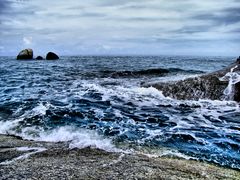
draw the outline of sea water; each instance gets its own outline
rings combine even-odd
[[[13,57],[0,57],[0,133],[17,135],[27,139],[38,141],[48,141],[52,142],[67,141],[71,142],[69,148],[82,148],[90,146],[110,151],[124,150],[139,151],[154,150],[154,155],[166,155],[203,160],[215,163],[224,166],[240,169],[240,113],[239,104],[226,97],[225,101],[202,99],[197,101],[185,100],[178,100],[166,97],[159,91],[152,87],[147,88],[141,87],[141,83],[150,82],[169,82],[197,76],[223,68],[233,62],[235,58],[227,57],[142,56],[75,56],[73,57],[63,57],[56,61],[18,61]],[[231,84],[226,88],[225,95],[232,94]],[[231,79],[231,73],[226,76]]]

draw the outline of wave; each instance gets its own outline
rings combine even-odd
[[[137,78],[143,76],[165,76],[169,74],[179,74],[177,73],[186,74],[200,74],[204,73],[204,71],[196,70],[186,70],[178,68],[166,68],[168,69],[160,68],[156,68],[154,69],[149,69],[130,71],[114,71],[108,70],[100,71],[101,78],[102,77],[120,78],[136,77],[134,78]]]

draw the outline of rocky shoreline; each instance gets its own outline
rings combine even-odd
[[[164,82],[150,83],[152,82],[142,83],[142,87],[153,87],[161,91],[164,96],[168,96],[175,99],[186,100],[197,100],[202,99],[221,100],[225,99],[240,102],[240,84],[239,80],[240,62],[240,56],[235,62],[231,64],[227,67],[218,71],[207,74],[202,75],[197,77],[189,78],[183,80],[168,82],[162,83]],[[228,87],[230,81],[232,81],[231,88],[233,92],[228,92],[228,95],[224,94],[225,89]]]
[[[197,161],[166,157],[151,157],[141,154],[129,154],[114,152],[107,152],[102,150],[90,148],[78,149],[68,149],[68,142],[62,143],[39,142],[24,140],[19,137],[0,135],[0,179],[175,179],[240,179],[240,171],[217,166],[212,164]]]

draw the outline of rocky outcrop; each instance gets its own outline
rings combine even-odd
[[[18,53],[17,60],[29,60],[33,59],[33,50],[31,49],[26,49],[22,50],[19,54]]]
[[[240,102],[240,83],[236,80],[237,72],[240,72],[240,58],[238,58],[237,61],[226,68],[209,74],[203,75],[198,77],[190,78],[183,80],[165,83],[145,83],[141,85],[145,87],[150,87],[150,86],[154,87],[159,90],[162,91],[163,95],[168,96],[172,98],[183,100],[197,100],[202,99],[221,100],[226,99],[230,100],[234,100]],[[231,78],[235,78],[235,81],[232,82]],[[227,87],[230,89],[226,92]],[[240,82],[240,77],[239,80]]]
[[[237,60],[235,61],[240,64],[240,55]]]
[[[20,52],[19,53],[17,57],[17,60],[32,60],[33,58],[33,50],[29,48],[30,49],[25,49]],[[47,56],[46,54],[46,59],[49,60],[55,60],[59,59],[59,56],[56,54],[52,52],[48,52]],[[42,56],[38,56],[34,59],[39,60],[43,60],[44,58]]]
[[[59,59],[59,56],[52,52],[48,52],[47,56],[46,57],[47,60],[55,60]]]
[[[36,60],[42,60],[45,59],[41,56],[38,56],[37,55]]]

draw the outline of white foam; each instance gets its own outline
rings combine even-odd
[[[34,154],[42,152],[46,150],[47,150],[47,149],[39,147],[30,147],[32,148],[26,147],[19,147],[15,149],[18,151],[26,152],[28,153],[25,153],[22,155],[15,158],[11,160],[7,160],[1,163],[0,164],[1,165],[8,165],[13,163],[19,160],[27,159],[30,156]],[[28,152],[29,150],[31,152]]]
[[[159,154],[158,154],[160,157],[169,156],[177,157],[189,160],[189,159],[193,159],[197,160],[197,158],[190,156],[184,154],[179,152],[180,151],[174,150],[169,149],[167,150],[166,150],[162,152]]]
[[[219,108],[227,108],[232,109],[233,107],[238,108],[239,108],[236,102],[227,100],[225,101],[215,100],[201,99],[197,101],[191,100],[179,100],[173,99],[169,97],[165,97],[162,93],[162,92],[153,87],[147,87],[149,88],[135,86],[131,87],[120,86],[106,87],[97,84],[97,82],[94,82],[94,84],[89,83],[85,82],[83,86],[86,91],[91,90],[93,90],[97,92],[102,94],[102,100],[104,101],[111,100],[112,96],[116,96],[120,99],[126,102],[131,102],[139,106],[144,106],[165,105],[169,105],[177,107],[181,104],[185,104],[191,106],[199,106],[202,108],[212,109]],[[240,74],[238,80],[237,80],[232,81],[235,83],[239,80],[240,82]]]
[[[112,97],[117,97],[122,100],[126,102],[131,102],[136,104],[140,106],[145,105],[143,106],[150,105],[155,105],[159,103],[159,100],[165,99],[169,99],[164,96],[161,91],[158,90],[152,87],[147,88],[135,86],[131,87],[125,86],[107,86],[105,87],[98,84],[98,82],[91,83],[89,82],[84,82],[80,85],[82,85],[82,89],[79,90],[88,93],[89,90],[102,94],[102,100],[104,101],[111,100]],[[85,93],[80,93],[78,94],[82,97]]]
[[[78,129],[68,126],[64,126],[66,127],[61,127],[53,130],[51,131],[42,131],[38,132],[38,137],[35,137],[29,136],[28,137],[26,129],[25,131],[22,135],[25,139],[29,139],[38,141],[55,142],[70,142],[69,147],[70,148],[84,148],[89,147],[96,148],[111,152],[115,152],[120,151],[112,144],[112,140],[101,136],[96,132],[92,130]],[[28,129],[28,131],[38,131],[38,130],[31,128],[33,129]]]
[[[198,77],[200,77],[198,76],[203,74],[198,74],[194,75],[190,74],[190,75],[177,74],[177,75],[168,76],[155,78],[152,78],[150,82],[147,83],[152,84],[153,84],[161,82],[166,83],[178,81],[185,80],[185,79]]]
[[[236,66],[232,68],[230,72],[229,72],[223,77],[219,79],[223,81],[226,80],[224,81],[228,80],[229,82],[227,88],[224,90],[225,100],[233,100],[235,89],[234,90],[234,85],[238,83],[239,81],[240,83],[240,74],[237,72],[232,72],[239,66]]]
[[[9,121],[0,121],[0,134],[10,134],[13,130],[18,124],[18,123],[24,119],[20,118],[15,120]]]
[[[43,103],[40,103],[39,105],[32,109],[32,113],[35,115],[45,115],[47,110],[48,110],[49,106],[49,104],[43,105]]]

